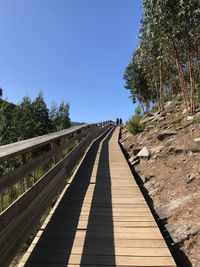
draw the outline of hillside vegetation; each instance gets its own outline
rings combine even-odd
[[[152,104],[156,103],[159,111],[163,111],[165,106],[165,100],[171,100],[178,96],[182,100],[188,113],[194,114],[196,105],[200,100],[200,9],[200,0],[142,0],[143,14],[141,24],[138,44],[137,49],[133,52],[132,59],[126,68],[124,74],[125,84],[125,88],[130,91],[133,103],[139,102],[144,113],[147,112]]]

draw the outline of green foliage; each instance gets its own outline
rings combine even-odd
[[[137,115],[141,115],[141,110],[140,105],[138,105],[135,110],[135,114]]]
[[[153,114],[157,112],[158,112],[158,106],[153,106],[151,110],[151,111]]]
[[[160,111],[164,109],[164,101],[172,100],[177,96],[186,106],[188,112],[193,113],[195,104],[200,101],[200,34],[200,0],[152,0],[142,0],[143,15],[141,22],[139,41],[137,48],[133,53],[132,59],[126,68],[124,74],[125,84],[125,88],[130,90],[131,96],[133,103],[138,102],[148,107],[150,102],[156,102]]]
[[[53,125],[53,129],[54,131],[58,131],[63,130],[71,126],[71,124],[69,116],[69,107],[70,107],[69,103],[66,103],[65,105],[64,101],[62,101],[59,106],[59,108],[55,102],[53,102],[50,111],[50,117]]]
[[[64,100],[60,104],[58,108],[56,104],[49,110],[47,107],[42,94],[41,91],[32,103],[31,99],[27,95],[22,99],[21,104],[15,105],[4,100],[0,99],[0,145],[3,145],[27,139],[42,135],[56,131],[62,130],[70,127],[69,108],[69,103],[64,104]]]
[[[198,118],[196,118],[195,122],[198,123],[200,123],[200,117]]]
[[[129,132],[131,132],[132,134],[136,134],[143,131],[145,127],[145,125],[141,123],[140,124],[141,116],[137,114],[134,117],[133,115],[131,119],[129,119],[128,126],[127,125]]]
[[[182,118],[180,114],[176,116],[176,117],[172,122],[172,124],[176,124],[180,122],[181,122]]]

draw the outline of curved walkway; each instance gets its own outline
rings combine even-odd
[[[23,258],[19,266],[32,267],[47,267],[104,266],[160,266],[171,267],[176,265],[138,186],[135,181],[118,143],[119,127],[118,127],[103,135],[93,143],[79,167],[78,170],[65,189],[48,218],[34,240],[28,251]]]

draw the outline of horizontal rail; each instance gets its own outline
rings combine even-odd
[[[109,121],[104,121],[106,122],[102,122],[93,124],[86,124],[79,126],[75,126],[68,129],[44,135],[29,139],[21,141],[6,145],[0,146],[0,163],[13,157],[17,155],[20,155],[27,152],[31,151],[36,148],[40,147],[57,140],[67,136],[68,135],[72,134],[77,132],[88,128],[92,128],[96,126],[99,127],[103,127],[113,122]]]

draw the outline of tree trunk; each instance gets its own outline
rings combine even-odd
[[[151,55],[151,70],[153,78],[156,91],[156,96],[158,108],[161,113],[162,108],[161,107],[160,98],[158,86],[156,78],[156,76],[153,65],[153,60]]]
[[[141,102],[140,104],[143,112],[144,115],[145,113],[144,106]]]
[[[178,72],[180,85],[183,95],[184,102],[186,107],[187,111],[190,112],[190,106],[189,99],[187,91],[186,84],[182,68],[180,62],[178,53],[177,48],[175,42],[172,35],[171,37],[170,37],[170,38],[173,51],[174,51],[174,57],[176,65]]]
[[[162,60],[159,60],[159,71],[160,85],[160,101],[161,109],[163,112],[164,108],[164,92],[163,87],[162,72]]]
[[[188,34],[187,35],[188,52],[189,69],[190,85],[190,113],[193,114],[194,114],[195,108],[195,84],[194,80],[193,63],[192,52],[190,39],[189,34],[188,26],[186,24],[186,29]]]

